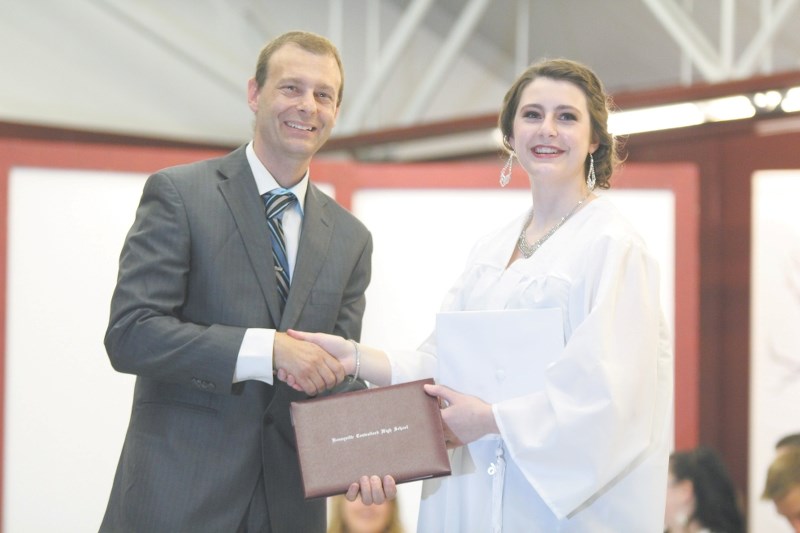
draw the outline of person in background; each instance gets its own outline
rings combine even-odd
[[[289,403],[331,389],[346,378],[342,364],[315,345],[289,337],[285,332],[289,327],[317,330],[355,338],[360,337],[366,289],[371,278],[372,235],[353,215],[320,191],[309,178],[310,160],[328,138],[339,114],[344,75],[338,51],[326,38],[306,32],[290,32],[273,39],[262,50],[247,88],[248,104],[255,116],[253,140],[224,157],[161,170],[147,179],[136,215],[123,247],[104,345],[115,370],[136,375],[132,412],[101,532],[227,532],[325,532],[326,501],[305,501],[289,411]],[[272,375],[277,369],[297,376],[292,389]]]
[[[795,448],[800,448],[800,433],[795,433],[791,434],[788,434],[782,437],[777,441],[775,445],[775,449],[776,453],[781,453],[790,449]]]
[[[346,499],[343,495],[330,497],[330,517],[327,533],[405,533],[400,521],[398,499],[393,499],[380,504],[366,505],[359,499],[352,501]]]
[[[718,454],[706,447],[699,447],[693,450],[673,452],[670,456],[664,531],[668,533],[745,533],[745,521],[739,503],[735,487],[726,468]]]
[[[793,447],[777,454],[769,468],[762,497],[773,501],[777,512],[785,517],[796,533],[800,533],[800,447]]]
[[[510,167],[516,159],[528,175],[531,204],[526,211],[477,241],[463,273],[446,296],[441,311],[557,310],[559,351],[544,373],[544,385],[495,403],[457,391],[460,384],[426,385],[426,392],[440,399],[454,475],[423,482],[418,530],[422,532],[500,531],[515,532],[654,532],[663,527],[672,398],[672,347],[661,307],[658,264],[632,224],[597,189],[606,189],[618,159],[615,139],[607,129],[609,99],[596,75],[586,66],[571,60],[546,60],[530,66],[512,85],[503,101],[499,124],[510,159],[501,173],[501,185],[511,177]],[[365,380],[380,386],[437,376],[437,341],[435,333],[415,351],[384,351],[326,334],[290,331],[297,338],[314,342],[341,360],[349,374],[358,366]],[[383,487],[390,498],[397,488],[374,476],[364,476],[348,492],[348,498],[370,498]],[[469,372],[473,362],[464,359],[461,370]],[[530,337],[532,351],[538,339]]]

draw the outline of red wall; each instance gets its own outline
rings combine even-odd
[[[749,420],[751,217],[752,174],[758,170],[800,168],[800,126],[797,117],[768,118],[729,123],[711,124],[667,132],[635,136],[628,141],[629,163],[689,162],[698,166],[700,178],[699,203],[700,228],[699,243],[700,304],[698,324],[700,353],[699,382],[699,442],[720,451],[739,489],[747,495]],[[762,133],[767,130],[781,131],[771,135]]]

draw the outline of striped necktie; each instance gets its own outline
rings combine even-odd
[[[297,200],[294,194],[288,191],[282,192],[278,189],[261,195],[265,203],[267,220],[271,235],[273,258],[278,292],[280,296],[282,311],[287,299],[290,282],[285,240],[281,217],[284,211],[294,204]]]

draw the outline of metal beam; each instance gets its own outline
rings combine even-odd
[[[341,50],[343,42],[344,11],[343,0],[329,0],[328,4],[329,8],[329,33],[328,37],[333,44]]]
[[[692,62],[685,50],[681,50],[680,59],[680,80],[682,85],[686,86],[691,85],[693,78],[693,69]],[[694,6],[694,0],[683,0],[682,5],[686,13],[692,13]]]
[[[709,42],[690,17],[672,0],[642,0],[681,48],[689,57],[707,81],[720,81],[725,77],[719,66],[720,61],[718,55]]]
[[[238,99],[244,99],[246,86],[244,80],[240,79],[239,72],[247,72],[239,57],[224,53],[225,49],[217,43],[208,40],[206,35],[200,32],[192,32],[187,24],[182,24],[167,13],[160,4],[132,4],[116,0],[91,0],[94,5],[112,16],[166,52],[178,58],[213,83]]]
[[[735,0],[721,0],[720,9],[720,45],[719,45],[721,64],[727,78],[729,78],[733,65],[734,47],[735,25],[735,15],[736,9]]]
[[[760,55],[770,43],[775,34],[785,22],[792,20],[789,16],[798,3],[798,0],[782,0],[775,6],[773,11],[769,18],[763,22],[755,36],[740,57],[734,69],[734,75],[737,77],[746,77],[752,75],[757,61]]]
[[[368,107],[372,104],[376,94],[394,67],[401,53],[408,43],[413,33],[420,24],[423,17],[433,3],[433,0],[414,0],[404,13],[387,43],[376,69],[369,74],[362,88],[353,104],[346,112],[340,125],[340,131],[345,132],[357,129],[361,124]]]
[[[381,3],[377,1],[368,1],[366,8],[365,45],[366,74],[368,76],[374,73],[379,62],[381,34],[380,29],[380,11]]]
[[[518,0],[517,5],[517,10],[515,34],[515,71],[512,76],[518,76],[529,66],[530,60],[529,54],[530,46],[530,22],[531,12],[530,6],[531,0]]]
[[[771,23],[772,17],[772,0],[760,0],[759,6],[760,24],[763,26]],[[773,60],[772,47],[767,48],[760,54],[761,72],[772,72],[773,68]]]
[[[477,24],[489,3],[489,0],[470,0],[470,2],[465,6],[447,38],[441,47],[433,62],[424,75],[421,85],[414,93],[411,101],[407,106],[399,122],[407,124],[416,121],[429,105],[432,98],[441,85],[442,80],[454,63],[456,57]]]

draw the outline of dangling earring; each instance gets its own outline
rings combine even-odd
[[[499,182],[502,188],[503,187],[507,186],[510,181],[512,174],[512,168],[513,164],[514,152],[510,152],[507,160],[505,164],[501,170]]]
[[[594,166],[593,154],[589,154],[590,158],[590,165],[588,174],[586,180],[588,187],[590,191],[594,190],[596,183],[596,178]]]

